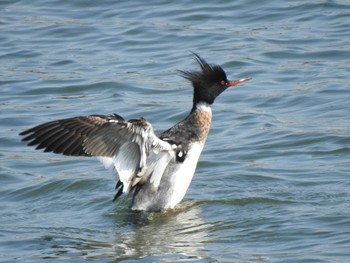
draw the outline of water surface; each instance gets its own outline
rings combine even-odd
[[[87,261],[108,262],[344,262],[349,261],[350,229],[350,163],[349,76],[350,70],[349,5],[347,1],[246,1],[153,1],[1,1],[0,29],[0,113],[0,159],[0,262],[83,262]],[[175,212],[164,214],[140,214],[129,211],[127,198],[112,203],[114,188],[112,176],[94,159],[76,158],[44,153],[25,146],[17,133],[34,125],[54,119],[81,115],[118,113],[126,118],[146,117],[160,132],[183,118],[191,107],[192,91],[188,82],[179,76],[177,69],[190,70],[198,67],[191,57],[191,51],[198,53],[210,62],[221,64],[231,78],[254,77],[251,81],[220,96],[213,107],[214,118],[212,128],[193,181],[184,201]]]

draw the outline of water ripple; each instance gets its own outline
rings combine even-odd
[[[349,110],[349,38],[348,7],[344,1],[229,1],[221,0],[192,3],[188,1],[124,1],[45,1],[1,1],[0,94],[1,128],[0,205],[2,213],[0,220],[1,248],[0,261],[30,261],[65,260],[71,262],[97,261],[102,262],[287,262],[346,262],[348,258],[349,234],[348,230],[350,133]],[[226,91],[213,106],[213,126],[192,184],[184,201],[177,210],[163,214],[129,212],[127,198],[112,202],[114,183],[109,174],[93,159],[73,158],[41,153],[25,146],[18,136],[19,132],[34,125],[54,119],[80,115],[117,113],[128,119],[145,117],[152,122],[157,131],[162,131],[183,118],[191,107],[192,89],[177,73],[177,69],[189,70],[198,67],[191,58],[191,51],[197,52],[211,63],[218,63],[224,67],[230,80],[249,76],[254,79],[243,86]]]

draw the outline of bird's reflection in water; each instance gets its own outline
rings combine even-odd
[[[181,255],[185,257],[198,258],[205,257],[204,246],[207,241],[208,232],[208,225],[203,222],[199,216],[201,208],[193,202],[188,201],[182,203],[176,210],[172,210],[162,213],[151,213],[129,212],[125,219],[128,223],[128,227],[123,226],[117,229],[114,246],[116,255],[119,259],[126,258],[145,257],[159,255]]]

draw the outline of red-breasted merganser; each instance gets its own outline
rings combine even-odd
[[[126,120],[117,114],[107,115],[98,115],[82,116],[52,121],[37,126],[19,133],[26,136],[22,141],[29,141],[28,146],[37,145],[36,149],[42,149],[46,152],[51,152],[74,156],[95,156],[108,168],[113,168],[117,173],[118,177],[114,200],[124,193],[130,193],[132,197],[131,209],[143,211],[160,211],[173,208],[183,199],[193,177],[199,157],[208,135],[212,117],[211,106],[216,98],[228,88],[250,80],[251,78],[229,81],[223,69],[219,65],[211,66],[202,58],[194,53],[194,57],[202,69],[196,72],[186,71],[180,71],[183,77],[191,81],[194,89],[192,109],[187,117],[169,129],[160,134],[156,135],[150,123],[145,118]]]

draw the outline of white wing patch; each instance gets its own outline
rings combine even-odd
[[[120,149],[118,154],[114,157],[102,157],[100,156],[96,158],[108,169],[114,169],[117,171],[119,178],[116,179],[119,180],[123,183],[123,192],[128,193],[132,187],[140,181],[145,179],[150,180],[150,183],[156,188],[158,188],[162,177],[171,159],[175,156],[175,152],[172,150],[169,151],[167,150],[160,151],[157,149],[152,150],[150,154],[146,158],[144,166],[138,171],[139,165],[143,161],[140,161],[140,152],[138,144],[134,143],[126,143]]]
[[[159,185],[163,174],[169,162],[175,155],[176,146],[173,146],[168,143],[161,140],[155,135],[150,124],[147,121],[147,125],[142,127],[138,126],[133,126],[132,123],[128,123],[126,129],[123,131],[128,140],[118,142],[120,146],[112,157],[106,156],[96,156],[102,162],[106,168],[113,168],[117,171],[119,178],[118,178],[123,184],[123,192],[128,193],[132,187],[139,183],[149,180],[156,189]],[[100,141],[104,141],[103,136],[97,140]]]
[[[113,159],[114,166],[117,171],[119,175],[119,179],[123,182],[124,185],[123,192],[129,192],[133,178],[137,173],[139,168],[140,160],[140,150],[138,144],[129,142],[124,144],[120,148],[118,153]]]
[[[162,177],[171,159],[175,156],[175,152],[173,151],[165,151],[160,153],[154,152],[151,154],[149,159],[148,160],[147,165],[140,175],[149,179],[154,188],[158,188]]]
[[[112,169],[114,168],[114,164],[113,159],[114,158],[108,157],[97,156],[96,158],[103,164],[106,169]]]

